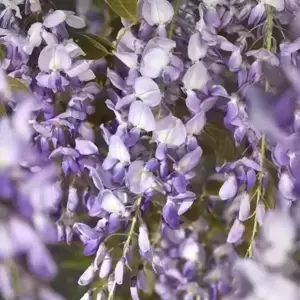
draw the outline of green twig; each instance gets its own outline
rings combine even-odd
[[[139,197],[136,203],[136,209],[133,217],[132,220],[128,235],[124,245],[123,250],[122,257],[126,257],[127,254],[130,248],[130,245],[135,232],[135,228],[138,220],[139,210],[140,204],[141,206],[142,197]],[[108,300],[113,300],[115,291],[116,289],[116,282],[114,282],[113,285],[112,290],[111,290],[109,295]],[[130,266],[126,263],[127,267],[131,270]]]
[[[0,102],[0,116],[6,116],[7,114],[6,108],[4,103],[2,102]]]
[[[256,204],[255,209],[262,197],[263,193],[262,180],[263,182],[263,170],[266,151],[266,139],[264,135],[263,134],[261,141],[260,153],[261,157],[260,158],[260,164],[261,170],[258,175],[258,182],[256,192],[255,190],[256,196]],[[267,50],[271,51],[272,47],[272,43],[273,23],[273,13],[272,8],[271,6],[267,6],[266,11],[267,9],[266,28],[266,41],[265,43]],[[254,223],[252,233],[250,240],[250,243],[246,253],[246,256],[252,256],[253,252],[253,249],[254,241],[258,228],[258,223],[256,218],[254,218]],[[268,82],[266,81],[265,85],[265,89],[268,90],[269,86]],[[256,215],[256,210],[255,213]]]

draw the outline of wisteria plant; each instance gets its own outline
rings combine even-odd
[[[0,0],[0,300],[125,300],[129,299],[196,300],[300,300],[300,14],[300,0],[55,0]],[[70,296],[64,288],[58,288],[57,277],[63,287],[71,275],[63,276],[63,268],[75,266],[81,274],[75,280],[81,288]],[[61,258],[58,254],[66,249],[68,256]]]

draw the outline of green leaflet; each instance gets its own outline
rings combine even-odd
[[[0,61],[3,61],[5,57],[5,46],[4,45],[0,45]]]
[[[215,123],[208,123],[205,127],[204,131],[200,138],[202,141],[202,143],[209,145],[215,153],[217,160],[217,165],[220,165],[227,161],[231,161],[237,158],[238,153],[238,149],[235,148],[234,142],[227,129]]]
[[[133,22],[134,23],[136,23],[138,19],[137,16],[137,0],[105,0],[105,1],[110,8],[119,16],[125,19],[127,19]]]
[[[111,43],[107,40],[103,38],[96,35],[84,33],[85,34],[77,34],[75,37],[75,41],[79,46],[86,54],[87,55],[83,58],[90,59],[98,59],[108,55],[111,55],[111,52],[113,48]]]
[[[29,90],[27,86],[21,81],[15,78],[8,76],[7,75],[8,86],[9,86],[11,90],[22,90],[28,92],[29,92]]]

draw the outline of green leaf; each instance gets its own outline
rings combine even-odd
[[[133,22],[134,23],[136,23],[138,19],[137,18],[137,0],[105,0],[105,1],[112,10],[119,16],[125,19],[127,19]]]
[[[202,143],[207,144],[212,148],[215,153],[217,160],[218,165],[222,164],[227,161],[231,161],[236,159],[238,155],[238,149],[236,149],[234,142],[230,134],[227,129],[215,123],[207,123],[207,124],[201,137]]]
[[[4,45],[0,45],[0,61],[3,61],[5,58],[5,46]]]
[[[90,59],[97,59],[110,55],[113,48],[112,44],[107,40],[103,38],[96,35],[84,33],[85,34],[76,34],[75,39],[75,41],[81,48],[86,54],[85,58]]]
[[[90,258],[87,258],[83,256],[81,256],[80,259],[76,258],[75,258],[68,260],[63,261],[60,267],[63,269],[74,270],[80,270],[84,271],[89,265],[92,261]]]
[[[28,88],[24,83],[17,79],[9,76],[7,76],[7,79],[9,87],[13,90],[22,90],[28,92],[29,92],[29,89]]]

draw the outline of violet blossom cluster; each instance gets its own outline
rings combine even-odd
[[[138,0],[136,23],[130,18],[121,17],[122,25],[104,59],[96,36],[90,35],[102,21],[89,17],[90,1],[77,1],[77,12],[62,10],[49,0],[2,0],[0,17],[1,75],[0,160],[1,197],[0,256],[0,291],[4,299],[62,299],[45,282],[53,278],[57,270],[46,244],[67,243],[71,248],[74,240],[80,240],[83,246],[83,255],[91,257],[91,261],[78,280],[78,285],[88,287],[81,300],[104,299],[112,300],[125,290],[133,300],[142,299],[151,293],[162,300],[226,299],[266,300],[287,298],[292,300],[300,298],[297,257],[299,238],[299,133],[299,111],[298,104],[300,72],[298,66],[300,3],[296,0],[263,0],[257,1],[221,0],[186,1]],[[218,138],[207,133],[216,115],[221,117],[221,128],[228,136],[221,147],[226,149],[231,142],[238,153],[231,159],[221,155],[215,147],[207,147],[205,140]],[[96,101],[105,101],[106,107],[114,114],[114,120],[97,126],[88,122],[96,110]],[[89,59],[88,49],[97,44],[99,59]],[[212,182],[219,186],[217,194],[210,194],[205,186]],[[80,35],[92,43],[86,48],[79,46]],[[215,164],[209,173],[205,162],[213,157]],[[98,79],[105,76],[103,85]],[[190,217],[194,210],[197,218]],[[107,2],[113,10],[114,3]]]

